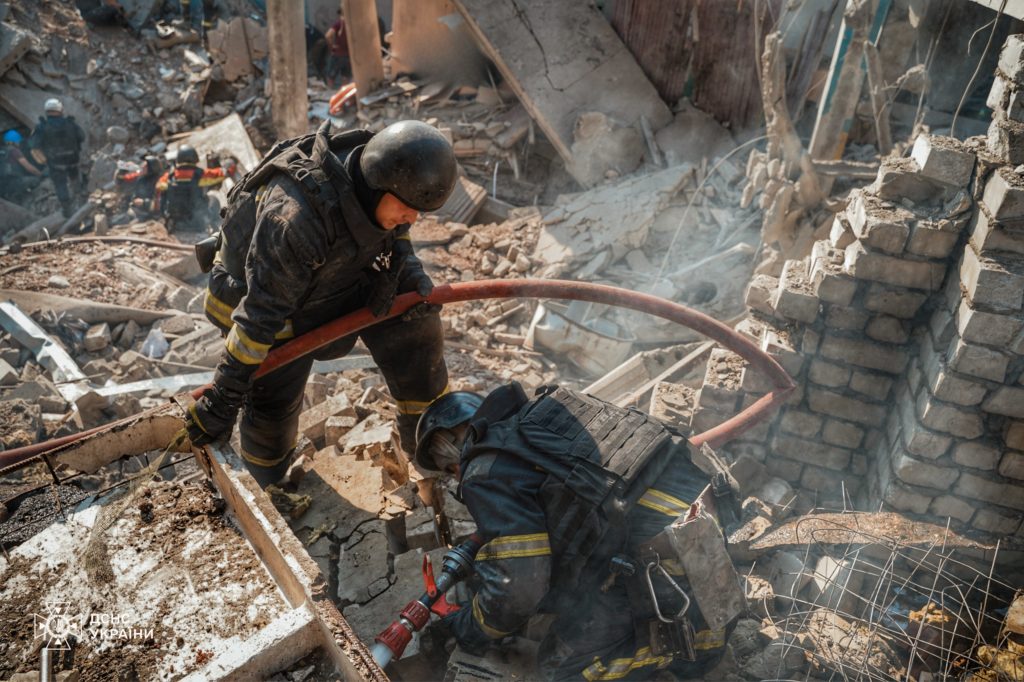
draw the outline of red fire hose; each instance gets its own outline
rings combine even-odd
[[[734,330],[704,314],[677,303],[650,295],[610,286],[562,280],[517,279],[468,282],[437,286],[427,301],[440,304],[486,299],[517,298],[548,298],[586,301],[623,307],[658,316],[699,332],[739,355],[755,369],[770,378],[775,389],[738,414],[719,425],[689,439],[695,446],[704,443],[716,447],[736,437],[768,416],[783,403],[795,387],[794,382],[777,361]],[[359,331],[385,318],[374,318],[368,309],[363,308],[331,322],[298,337],[271,352],[254,375],[259,377],[347,335]],[[131,421],[136,417],[130,417],[67,436],[0,453],[0,470],[16,465],[44,453]],[[424,300],[414,292],[398,296],[388,317],[399,315]],[[205,386],[192,391],[191,395],[197,399],[205,390]]]

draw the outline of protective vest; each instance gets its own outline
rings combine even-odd
[[[161,203],[162,212],[170,219],[184,221],[190,219],[195,211],[204,203],[204,194],[199,184],[204,172],[200,168],[193,166],[191,167],[172,168],[168,174],[168,185]],[[187,178],[179,177],[179,171],[192,170],[191,174]]]
[[[46,157],[48,164],[55,166],[73,166],[78,164],[79,160],[80,143],[79,130],[73,117],[55,116],[53,117],[41,117],[36,133],[40,146]]]
[[[351,181],[331,147],[348,149],[366,143],[372,136],[370,132],[360,130],[348,132],[328,139],[325,126],[317,132],[279,143],[229,193],[227,207],[222,211],[223,217],[221,259],[230,274],[244,279],[245,258],[255,229],[259,190],[277,173],[284,173],[294,181],[327,230],[327,241],[331,245],[345,227],[345,212],[356,200]]]
[[[553,586],[564,590],[578,587],[582,575],[604,575],[607,571],[587,571],[588,561],[602,561],[626,548],[628,524],[626,518],[637,501],[658,478],[671,458],[688,447],[682,436],[663,423],[638,410],[621,408],[563,387],[538,388],[539,398],[529,402],[518,383],[493,390],[470,422],[470,432],[462,453],[462,471],[474,457],[497,450],[513,455],[549,474],[540,490],[555,566],[560,567],[553,577]]]

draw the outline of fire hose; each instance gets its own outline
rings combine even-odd
[[[775,388],[738,414],[705,432],[689,437],[695,447],[705,443],[714,448],[734,438],[758,423],[778,408],[795,388],[794,382],[777,361],[748,339],[727,326],[700,312],[656,296],[605,285],[561,280],[518,279],[464,282],[437,286],[426,300],[430,303],[443,304],[486,299],[521,298],[546,298],[576,300],[617,306],[651,314],[695,330],[734,352],[771,380]],[[400,315],[424,300],[418,293],[410,292],[397,297],[389,314],[384,318],[375,318],[368,309],[362,308],[304,334],[271,351],[253,376],[257,378],[348,335],[355,333],[385,319]],[[113,429],[136,419],[136,415],[71,435],[0,453],[0,473],[9,468],[29,462],[44,454],[92,435]],[[197,399],[209,386],[203,386],[190,393]]]

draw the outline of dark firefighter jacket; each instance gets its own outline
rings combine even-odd
[[[396,239],[409,239],[408,227],[384,230],[369,216],[358,194],[359,158],[371,132],[355,131],[332,137],[329,158],[331,183],[338,200],[329,202],[331,214],[326,219],[315,210],[298,184],[284,173],[276,173],[257,193],[255,228],[250,235],[229,231],[230,209],[222,234],[223,244],[211,274],[205,305],[206,315],[226,333],[226,352],[218,368],[220,374],[246,383],[276,342],[300,334],[365,305],[369,286],[369,269],[379,259],[389,255]],[[313,135],[307,137],[307,146],[312,146]]]
[[[202,168],[193,164],[181,164],[162,174],[156,182],[153,209],[157,211],[168,209],[167,203],[178,202],[182,203],[181,213],[188,214],[202,202],[202,198],[207,190],[221,185],[232,172],[231,168]],[[134,181],[136,177],[126,176],[125,181]],[[177,198],[171,194],[180,194]]]
[[[460,492],[485,541],[475,561],[478,586],[471,603],[456,613],[450,622],[453,632],[462,645],[473,650],[518,630],[536,612],[554,612],[558,617],[551,629],[562,637],[561,647],[581,655],[586,664],[549,675],[612,679],[616,669],[648,673],[670,665],[671,657],[654,656],[642,640],[625,653],[604,647],[596,640],[609,637],[621,643],[637,626],[654,618],[653,606],[645,599],[632,596],[611,607],[616,589],[607,590],[610,557],[624,550],[627,555],[642,541],[651,538],[688,509],[707,484],[709,478],[691,462],[684,440],[676,435],[658,446],[668,457],[647,459],[651,469],[637,476],[633,505],[625,518],[625,547],[589,539],[597,546],[579,576],[565,575],[575,570],[565,551],[569,536],[589,533],[586,522],[571,530],[558,530],[552,515],[565,506],[551,486],[556,460],[570,451],[581,455],[593,444],[575,434],[595,432],[596,450],[629,449],[631,434],[616,427],[638,413],[609,405],[601,412],[590,411],[590,423],[578,424],[540,413],[547,398],[534,399],[505,418],[487,424],[482,437],[463,449]],[[695,648],[699,654],[721,650],[725,641],[725,630],[708,630],[694,604],[689,613],[696,631]],[[662,562],[672,575],[682,575],[682,569],[671,559]],[[470,423],[477,434],[486,403]],[[591,626],[607,629],[601,637],[586,629]],[[588,396],[582,396],[592,406],[602,403]],[[572,392],[559,389],[557,395],[581,396]],[[604,599],[606,615],[596,616]],[[672,594],[658,586],[661,599]],[[619,658],[601,659],[605,653],[613,653]]]
[[[78,165],[81,146],[85,140],[85,135],[81,128],[75,121],[73,117],[67,116],[48,116],[39,118],[39,122],[32,134],[31,141],[33,148],[41,149],[51,167],[70,167]]]

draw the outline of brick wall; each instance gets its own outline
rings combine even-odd
[[[846,498],[862,509],[889,508],[1000,536],[1024,535],[1024,297],[1024,178],[1014,168],[1024,162],[1024,36],[1011,36],[1003,49],[989,103],[996,112],[988,137],[961,142],[948,137],[920,136],[908,158],[885,158],[873,185],[852,192],[845,210],[837,215],[828,238],[814,243],[810,257],[785,262],[779,278],[757,275],[747,291],[748,318],[737,327],[776,357],[798,382],[798,391],[775,418],[726,448],[732,455],[750,454],[799,490],[802,505],[840,506]],[[693,429],[701,431],[748,405],[769,389],[765,382],[728,351],[713,353],[693,416]]]

